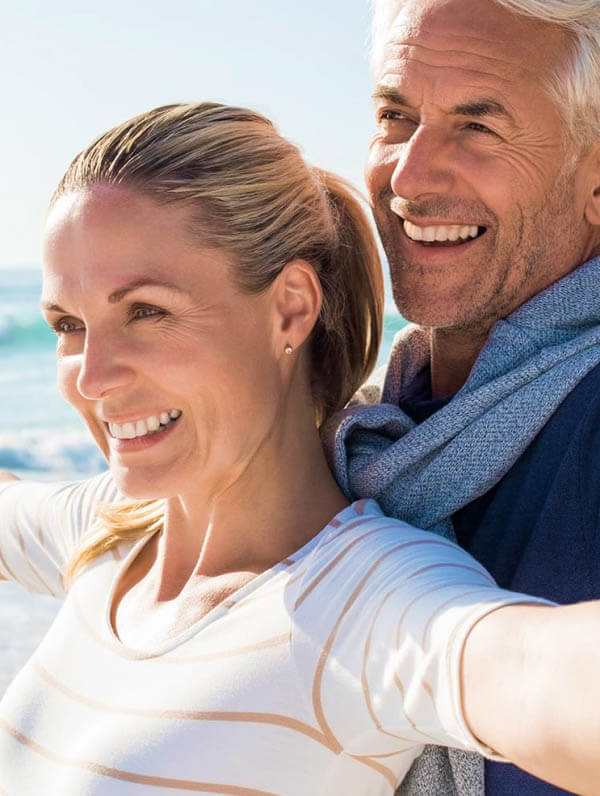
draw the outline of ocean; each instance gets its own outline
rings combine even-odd
[[[39,269],[0,269],[0,406],[5,407],[0,422],[0,469],[9,470],[28,480],[71,480],[98,473],[105,468],[104,460],[76,413],[63,401],[56,387],[54,360],[55,336],[40,316],[39,305],[41,278]],[[0,608],[0,696],[42,638],[59,607],[59,601],[49,597],[29,594],[14,584],[2,582]],[[393,337],[405,322],[397,313],[391,312],[386,314],[380,363],[387,358]]]

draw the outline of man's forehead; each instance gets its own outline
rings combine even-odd
[[[557,26],[516,14],[490,0],[409,0],[392,21],[387,33],[379,44],[381,51],[380,64],[391,59],[407,59],[412,55],[433,66],[458,65],[468,60],[475,69],[496,71],[494,62],[498,62],[499,72],[508,69],[545,72],[566,54],[566,38],[564,32]]]

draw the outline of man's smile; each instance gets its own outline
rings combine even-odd
[[[437,245],[441,244],[445,246],[454,245],[461,245],[468,241],[475,239],[485,232],[485,228],[477,225],[444,224],[420,226],[413,223],[405,219],[403,222],[403,228],[404,232],[409,239],[418,243]]]

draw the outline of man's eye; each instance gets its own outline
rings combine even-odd
[[[468,129],[477,132],[485,133],[490,135],[497,136],[497,134],[489,128],[482,124],[475,122],[470,122],[467,126]]]
[[[84,327],[82,323],[74,318],[70,317],[63,317],[60,318],[52,324],[52,328],[56,334],[69,334],[80,331],[83,331]]]
[[[401,112],[388,109],[383,109],[377,112],[377,119],[378,123],[385,122],[391,122],[395,121],[408,122],[408,118]]]

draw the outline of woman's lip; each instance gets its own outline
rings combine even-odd
[[[175,428],[180,424],[176,421],[171,421],[163,430],[130,439],[124,439],[113,437],[107,427],[107,432],[110,448],[119,453],[132,453],[145,450],[158,444],[172,433]]]
[[[118,415],[103,415],[101,419],[106,425],[113,424],[123,425],[126,423],[135,423],[141,420],[146,420],[150,417],[159,417],[164,412],[169,413],[174,407],[152,411],[145,411],[141,412],[137,411],[136,414]]]

